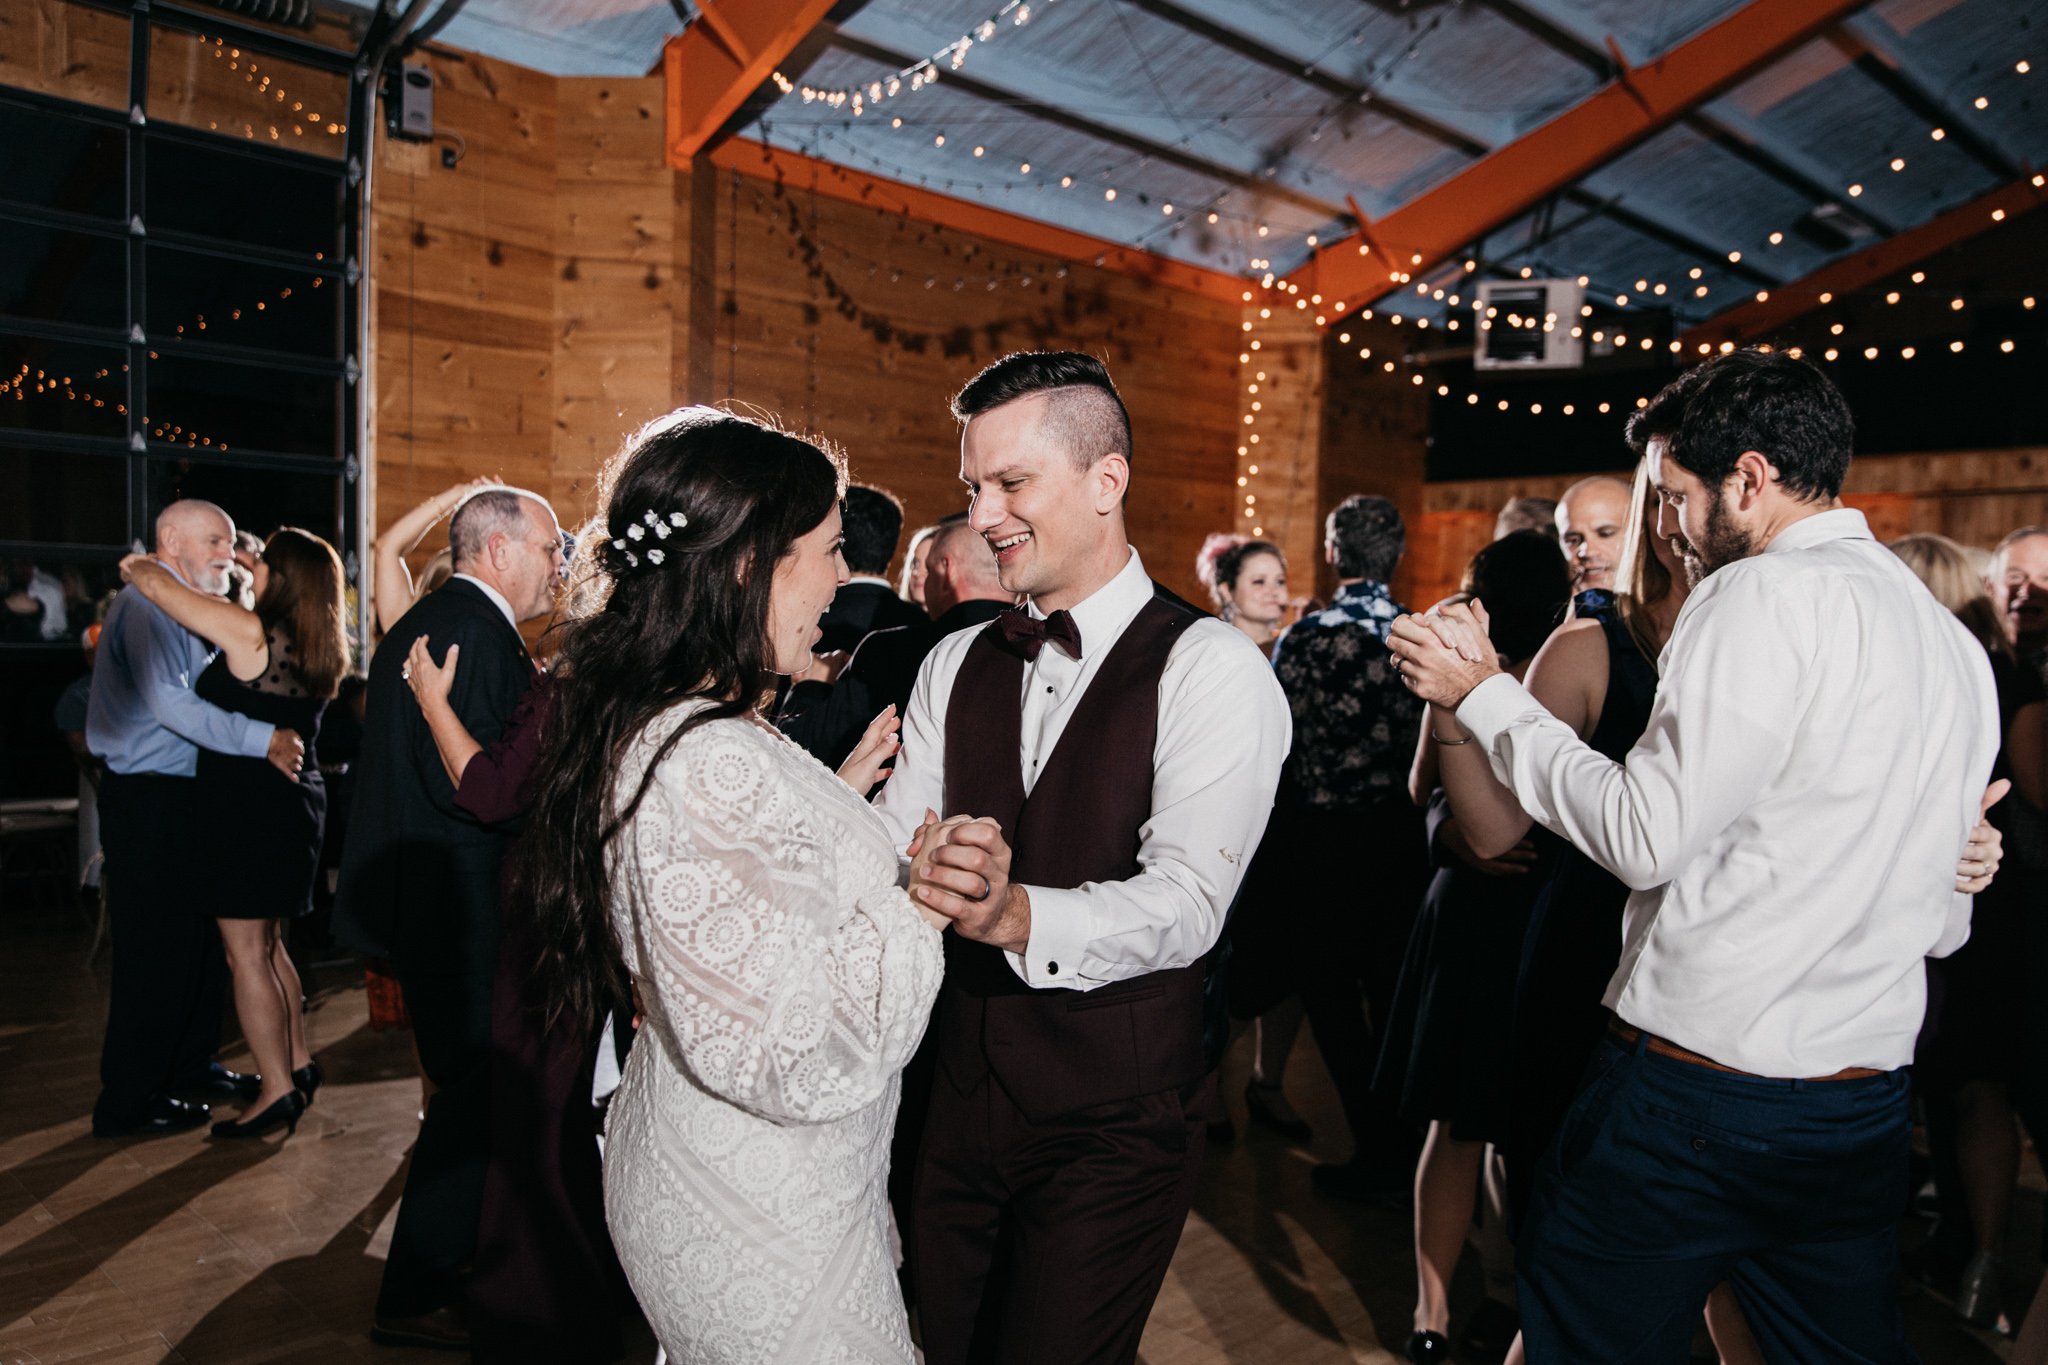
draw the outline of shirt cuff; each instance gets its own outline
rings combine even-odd
[[[1526,714],[1531,707],[1540,709],[1540,705],[1521,683],[1506,673],[1499,673],[1485,680],[1472,689],[1456,709],[1457,720],[1490,752],[1501,733]]]
[[[249,732],[245,739],[245,748],[242,757],[267,758],[269,746],[277,728],[274,724],[255,722],[250,725]]]
[[[1085,989],[1078,971],[1084,950],[1094,937],[1087,897],[1076,891],[1027,887],[1031,908],[1031,932],[1024,954],[1006,953],[1012,968],[1022,981],[1036,989],[1066,988]]]

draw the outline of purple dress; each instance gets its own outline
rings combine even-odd
[[[604,1220],[598,1113],[590,1103],[597,1041],[564,1020],[548,1027],[546,1002],[533,981],[538,944],[531,921],[507,894],[492,999],[490,1099],[491,1141],[475,1260],[467,1291],[473,1358],[481,1362],[608,1362],[624,1353],[620,1316],[633,1303]],[[465,765],[455,804],[485,823],[515,823],[525,814],[528,784],[553,707],[553,690],[544,677],[526,692],[499,740]]]

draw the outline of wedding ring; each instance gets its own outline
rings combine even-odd
[[[992,892],[992,885],[985,874],[982,878],[984,885],[983,891],[979,895],[968,898],[978,903],[985,902]]]
[[[409,663],[401,667],[401,679],[405,681],[409,681],[411,675]]]

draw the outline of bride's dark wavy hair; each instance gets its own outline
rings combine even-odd
[[[624,958],[610,919],[609,846],[640,807],[656,766],[689,731],[712,720],[747,715],[773,692],[773,661],[768,628],[773,569],[799,538],[816,528],[844,495],[846,474],[839,454],[758,421],[701,406],[672,412],[637,431],[602,471],[598,484],[599,522],[587,530],[577,568],[598,580],[581,585],[598,608],[564,626],[549,680],[553,703],[531,785],[525,833],[511,854],[510,902],[532,914],[540,945],[536,974],[556,1017],[596,1032],[606,1011],[630,998]],[[715,702],[673,726],[627,799],[614,801],[627,748],[663,710],[692,697]]]

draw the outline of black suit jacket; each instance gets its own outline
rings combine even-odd
[[[490,599],[473,584],[455,578],[414,604],[383,639],[371,663],[360,757],[352,772],[354,794],[333,922],[338,939],[361,952],[391,958],[405,975],[490,973],[499,945],[499,873],[511,830],[481,823],[455,806],[455,793],[416,700],[400,672],[414,640],[426,636],[437,660],[454,644],[462,646],[449,702],[478,743],[491,746],[537,674],[521,638]]]
[[[837,592],[831,605],[819,620],[824,635],[815,647],[817,652],[853,650],[873,631],[930,623],[926,613],[914,604],[906,601],[885,585],[871,582],[851,582]]]
[[[1010,601],[981,600],[958,603],[935,622],[925,619],[910,625],[876,630],[863,639],[834,684],[804,683],[792,688],[777,719],[780,729],[835,771],[853,751],[866,727],[883,708],[894,702],[903,717],[923,661],[946,635],[986,623],[1011,607]]]

